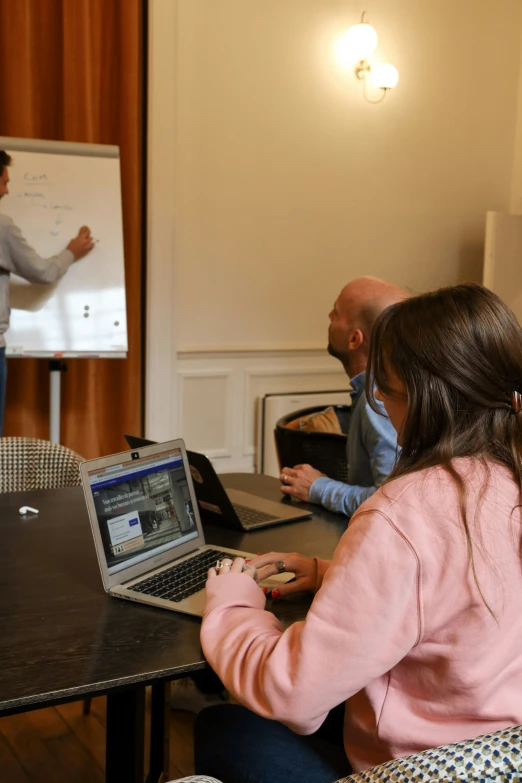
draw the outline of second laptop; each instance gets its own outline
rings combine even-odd
[[[201,517],[203,522],[209,522],[229,527],[248,531],[282,523],[310,518],[312,514],[309,510],[289,504],[275,502],[250,493],[234,489],[225,489],[209,459],[203,454],[187,450],[187,454]],[[131,435],[124,435],[130,449],[139,449],[156,443],[153,441]]]

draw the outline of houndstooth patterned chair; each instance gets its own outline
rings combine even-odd
[[[54,489],[79,485],[80,481],[79,465],[84,460],[79,455],[62,445],[39,439],[19,437],[2,437],[0,441],[0,493],[23,491]],[[90,710],[91,698],[83,700],[83,713],[88,714]]]
[[[453,744],[442,746],[403,758],[395,759],[360,773],[355,773],[335,783],[520,783],[522,779],[522,726],[516,726],[508,729]],[[221,783],[214,778],[203,776],[189,776],[169,783]]]
[[[507,783],[522,780],[522,726],[517,726],[457,743],[438,747],[405,757],[393,760],[359,773],[354,773],[336,783],[488,783]]]
[[[79,465],[84,460],[76,453],[64,446],[40,439],[17,437],[5,437],[0,439],[0,493],[44,489],[52,489],[80,485]]]
[[[201,776],[190,776],[170,781],[170,783],[220,783],[222,782],[212,777],[205,776]]]

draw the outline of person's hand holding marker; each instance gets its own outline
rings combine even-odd
[[[87,226],[82,226],[79,231],[77,236],[72,239],[67,246],[67,249],[71,251],[75,257],[76,262],[77,261],[84,257],[93,249],[95,242],[91,235],[90,228]]]

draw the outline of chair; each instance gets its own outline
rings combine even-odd
[[[498,783],[506,783],[520,780],[522,771],[522,726],[516,726],[504,730],[455,743],[438,747],[405,757],[392,760],[380,765],[338,780],[336,783],[484,783],[489,780]],[[169,783],[220,783],[213,778],[202,776],[189,776]]]
[[[173,780],[168,783],[220,783],[222,782],[212,777],[196,775]]]
[[[40,439],[20,437],[2,437],[0,441],[0,493],[54,489],[80,485],[79,465],[84,459],[65,446]],[[86,698],[83,703],[83,713],[88,715],[92,699]]]
[[[44,489],[53,489],[70,486],[75,486],[80,484],[79,464],[84,460],[76,453],[64,446],[39,439],[19,437],[5,437],[0,439],[0,493]]]
[[[333,406],[343,434],[339,434],[324,432],[312,432],[289,427],[288,424],[296,419],[324,410],[324,407],[312,407],[296,411],[279,419],[276,423],[274,432],[280,467],[292,467],[298,464],[309,464],[329,477],[335,480],[347,482],[348,470],[346,451],[347,445],[347,435],[351,413],[351,407],[346,405]]]
[[[474,781],[493,781],[498,782],[520,780],[522,771],[522,726],[516,726],[504,730],[455,743],[431,749],[402,758],[392,760],[359,773],[354,773],[336,783],[392,783],[437,783],[462,783]]]

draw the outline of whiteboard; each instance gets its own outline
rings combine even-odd
[[[0,209],[14,220],[27,240],[43,258],[47,258],[62,251],[83,225],[88,225],[96,242],[94,249],[84,258],[74,263],[56,284],[36,286],[12,274],[10,287],[11,313],[10,327],[6,333],[7,356],[125,357],[128,349],[127,333],[119,149],[113,146],[0,138],[0,149],[4,149],[12,156],[13,162],[9,169],[9,194],[2,199]]]
[[[486,217],[486,229],[483,283],[486,287],[498,294],[514,313],[521,325],[522,323],[522,215],[515,215],[489,211]]]

